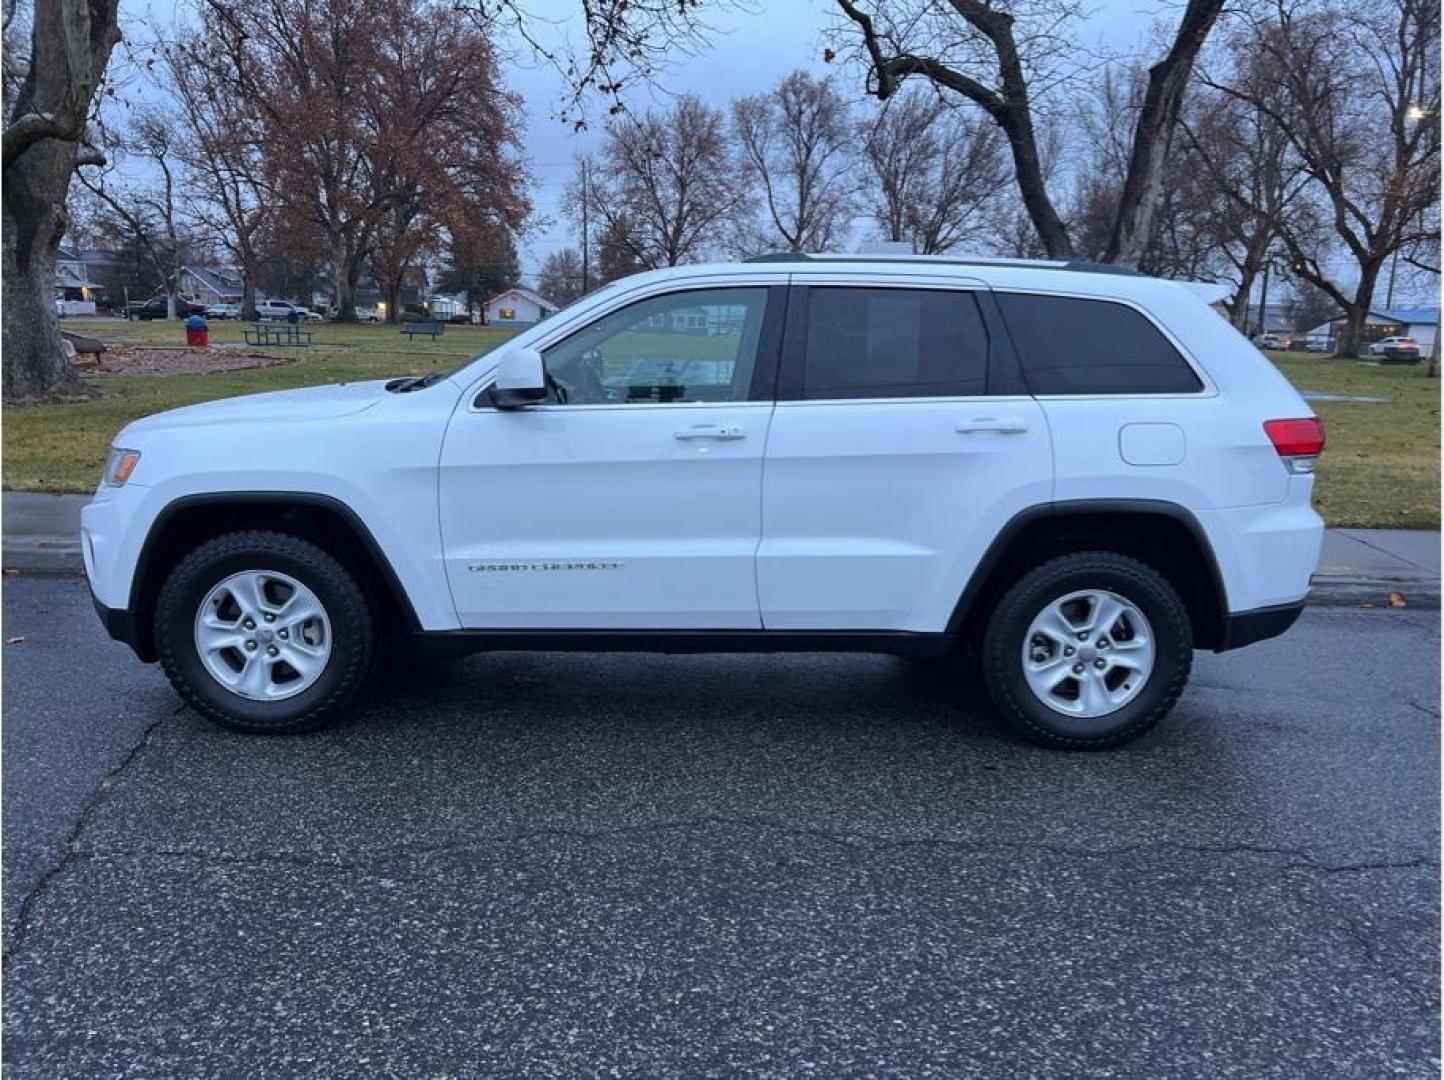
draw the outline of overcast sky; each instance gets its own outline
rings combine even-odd
[[[796,67],[816,74],[833,73],[844,92],[862,107],[861,71],[822,62],[823,47],[847,40],[836,36],[837,17],[834,0],[733,0],[733,7],[711,11],[706,21],[717,30],[697,56],[678,55],[653,87],[636,87],[627,95],[628,106],[637,111],[667,104],[675,93],[693,93],[712,104],[724,107],[734,98],[766,91]],[[523,237],[520,247],[523,276],[530,284],[545,256],[561,247],[578,245],[575,231],[566,213],[565,190],[574,172],[576,154],[597,150],[603,138],[607,101],[591,101],[589,130],[579,133],[555,117],[566,96],[566,85],[554,69],[514,42],[504,72],[507,87],[522,97],[527,114],[522,139],[525,159],[536,182],[532,192],[536,220]],[[1154,50],[1147,40],[1160,19],[1175,21],[1182,0],[1095,0],[1074,30],[1081,46],[1098,55],[1127,56],[1145,50],[1151,59]],[[532,29],[548,48],[583,41],[578,0],[523,0],[527,11],[537,17]],[[131,21],[170,23],[176,18],[177,0],[121,0],[122,13]],[[1400,282],[1409,301],[1422,302],[1437,288],[1432,278],[1421,287],[1418,281]],[[1333,268],[1341,279],[1353,279],[1355,268],[1341,257]]]
[[[671,94],[689,92],[724,108],[731,99],[768,90],[794,69],[837,76],[845,93],[861,102],[861,72],[823,63],[822,54],[835,24],[833,0],[751,0],[750,9],[717,10],[707,20],[719,31],[700,55],[678,57],[652,89],[639,88],[627,97],[633,110],[667,103]],[[538,218],[551,221],[525,237],[521,249],[523,274],[530,280],[545,257],[557,248],[577,245],[575,231],[566,215],[565,190],[574,173],[576,154],[597,149],[603,138],[605,109],[600,105],[592,110],[592,127],[580,134],[553,118],[566,89],[549,65],[532,63],[522,51],[507,72],[508,85],[525,100],[528,114],[525,138],[526,156],[537,181],[533,196]],[[1115,53],[1135,49],[1166,5],[1158,0],[1099,0],[1079,30],[1090,43]],[[581,40],[577,0],[530,0],[527,9],[544,18],[547,41]]]

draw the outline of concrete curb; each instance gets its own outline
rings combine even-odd
[[[1404,609],[1438,610],[1441,606],[1441,585],[1438,579],[1429,580],[1423,579],[1404,581],[1395,580],[1329,577],[1313,580],[1306,602],[1308,606],[1333,607],[1391,607],[1390,594],[1396,592],[1404,598]]]
[[[0,565],[6,573],[69,575],[84,573],[84,564],[78,541],[68,541],[57,538],[5,537],[0,555]]]

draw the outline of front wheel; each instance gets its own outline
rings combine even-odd
[[[1192,634],[1187,612],[1176,591],[1161,574],[1137,560],[1111,552],[1085,552],[1055,558],[1021,577],[1005,592],[989,619],[983,643],[984,677],[990,696],[1012,730],[1030,741],[1059,749],[1105,749],[1122,745],[1154,727],[1178,701],[1192,665]]]
[[[156,604],[154,628],[160,662],[173,687],[199,712],[227,727],[254,733],[293,733],[315,729],[340,714],[367,682],[376,650],[376,630],[364,593],[350,573],[328,553],[308,541],[283,533],[251,531],[227,534],[201,544],[181,560],[164,585]]]

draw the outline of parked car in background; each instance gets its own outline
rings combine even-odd
[[[208,306],[203,313],[208,319],[227,320],[239,319],[241,315],[241,307],[235,304],[219,303]]]
[[[303,306],[286,301],[269,299],[257,302],[257,315],[260,320],[288,320],[294,317],[302,320],[317,321],[321,320],[321,315]]]
[[[167,297],[162,294],[150,298],[144,301],[133,302],[127,306],[127,318],[143,321],[168,318]],[[176,318],[182,319],[193,313],[202,312],[202,307],[193,305],[181,297],[176,297],[174,301]]]
[[[1308,353],[1327,353],[1333,350],[1333,339],[1326,335],[1316,335],[1303,338],[1296,346]]]
[[[1413,338],[1405,336],[1397,336],[1383,339],[1370,345],[1367,354],[1391,362],[1414,363],[1419,362],[1421,351],[1418,342]]]
[[[364,322],[380,322],[379,310],[375,307],[357,307],[355,310],[356,320]]]
[[[1324,533],[1310,500],[1324,428],[1282,374],[1210,307],[1217,289],[1080,264],[795,256],[786,262],[677,267],[621,279],[455,371],[218,400],[131,422],[114,440],[100,489],[82,514],[82,550],[97,609],[109,632],[155,662],[198,713],[240,730],[273,733],[313,729],[360,699],[389,639],[447,656],[477,650],[872,651],[954,662],[960,651],[981,654],[981,679],[1001,714],[1021,736],[1065,750],[1116,747],[1153,727],[1183,692],[1195,649],[1228,650],[1283,633],[1301,613]]]
[[[1257,335],[1254,339],[1255,344],[1261,349],[1272,350],[1287,350],[1291,348],[1292,342],[1288,336],[1276,333],[1265,333]]]

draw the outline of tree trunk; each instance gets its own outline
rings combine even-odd
[[[400,314],[400,306],[399,299],[400,291],[399,284],[395,282],[389,282],[387,288],[386,315],[385,322],[394,324],[399,322]]]
[[[85,395],[87,389],[62,349],[54,299],[58,247],[68,221],[64,201],[76,160],[76,143],[52,138],[35,144],[3,169],[3,363],[0,368],[4,399],[11,400],[73,397]]]
[[[1335,357],[1355,358],[1363,339],[1363,331],[1371,307],[1381,265],[1378,261],[1363,264],[1360,268],[1360,277],[1352,302],[1346,309],[1346,318],[1335,348]]]
[[[1074,249],[1065,227],[1048,193],[1030,117],[1024,116],[1021,120],[1010,118],[1001,124],[1008,140],[1020,195],[1030,219],[1048,257],[1052,259],[1071,259],[1074,255]]]
[[[357,280],[359,268],[355,256],[348,251],[338,250],[334,260],[334,287],[336,295],[337,312],[335,318],[336,322],[355,322],[357,318],[355,298]]]
[[[1257,270],[1246,263],[1240,268],[1240,282],[1239,287],[1229,306],[1229,322],[1248,337],[1250,329],[1248,319],[1249,302]],[[1261,323],[1266,313],[1261,306],[1260,317]]]
[[[243,321],[257,321],[256,304],[256,288],[253,276],[248,272],[243,274],[242,295],[242,300],[240,316]]]
[[[1189,0],[1168,56],[1150,69],[1148,85],[1136,123],[1128,170],[1104,261],[1136,267],[1144,255],[1152,234],[1153,220],[1161,192],[1163,168],[1177,122],[1182,99],[1197,55],[1224,6],[1224,0]]]

